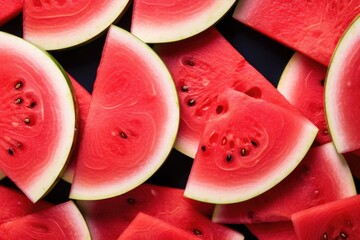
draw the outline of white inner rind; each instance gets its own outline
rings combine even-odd
[[[129,0],[108,0],[104,7],[100,9],[87,21],[82,21],[81,24],[77,23],[66,24],[67,28],[59,29],[55,26],[53,31],[37,31],[37,27],[41,29],[41,26],[31,26],[26,21],[26,17],[24,17],[24,39],[25,39],[41,47],[46,50],[55,50],[68,48],[79,45],[92,39],[98,35],[111,25],[123,12],[127,7]],[[24,14],[26,14],[26,8],[24,8]]]
[[[53,88],[53,92],[58,102],[54,107],[58,113],[58,121],[62,125],[57,126],[59,135],[58,136],[58,142],[52,146],[54,146],[52,153],[48,158],[47,165],[42,169],[38,169],[39,171],[33,173],[31,179],[24,185],[17,185],[27,196],[31,201],[35,202],[41,198],[50,188],[55,183],[67,160],[72,148],[75,131],[76,116],[73,96],[70,88],[64,74],[56,63],[52,59],[49,55],[35,46],[27,42],[22,39],[6,33],[0,33],[0,48],[4,49],[23,56],[24,61],[31,61],[33,64],[38,66],[37,70],[50,82],[46,83]],[[16,184],[17,183],[16,179],[12,179]],[[44,144],[46,143],[40,142],[38,144]],[[35,139],[34,141],[39,141]]]
[[[148,159],[149,164],[140,170],[131,174],[124,180],[117,182],[106,183],[93,186],[83,186],[80,182],[76,184],[76,176],[70,192],[70,199],[92,200],[103,199],[119,195],[129,191],[143,183],[156,172],[166,159],[172,148],[176,138],[180,119],[179,106],[175,85],[169,72],[164,64],[154,51],[140,40],[128,32],[116,26],[111,26],[108,33],[108,41],[120,41],[129,48],[134,49],[139,52],[144,62],[147,62],[156,76],[153,80],[160,82],[159,86],[163,88],[158,92],[162,92],[167,97],[166,100],[160,98],[159,101],[164,101],[164,107],[167,113],[166,122],[163,123],[164,130],[162,136],[159,137],[152,155]]]
[[[185,19],[180,19],[177,23],[167,24],[165,18],[162,25],[157,24],[150,21],[143,21],[143,19],[138,19],[133,20],[131,27],[131,32],[138,37],[143,41],[147,43],[158,43],[171,42],[180,40],[188,38],[205,30],[214,24],[223,17],[226,13],[233,5],[237,1],[233,0],[216,0],[212,7],[198,13],[195,18]]]

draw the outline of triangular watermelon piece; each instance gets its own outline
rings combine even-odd
[[[169,70],[175,82],[180,101],[180,126],[178,136],[175,144],[175,148],[186,155],[194,158],[196,153],[201,135],[205,127],[207,112],[211,104],[224,89],[228,88],[232,88],[257,98],[261,98],[289,109],[295,109],[277,90],[272,84],[251,65],[246,60],[215,28],[210,28],[202,33],[185,40],[172,43],[160,44],[155,45],[154,49],[165,63]]]
[[[234,0],[226,0],[200,1],[184,0],[180,1],[176,0],[154,0],[150,1],[142,0],[134,0],[131,27],[131,32],[145,42],[150,43],[172,42],[191,37],[207,29],[213,25],[229,11],[236,1]]]
[[[320,1],[278,0],[271,1],[265,0],[243,0],[238,2],[235,10],[233,14],[234,18],[252,28],[304,54],[328,67],[331,57],[335,49],[336,45],[344,31],[355,17],[360,13],[360,1],[324,0]]]
[[[91,239],[88,228],[81,214],[78,210],[76,206],[72,201],[70,201],[30,214],[20,218],[17,218],[11,221],[6,222],[0,225],[0,236],[6,236],[6,239],[28,239],[31,235],[31,239],[47,239],[70,240],[78,240],[80,239],[87,240]]]
[[[201,201],[222,204],[226,204],[244,201],[254,197],[272,188],[293,171],[303,158],[312,144],[318,129],[303,116],[262,99],[258,99],[232,89],[227,89],[213,104],[209,112],[210,113],[185,189],[185,196]]]
[[[136,215],[136,216],[117,240],[138,240],[143,239],[152,240],[198,240],[198,237],[165,221],[156,218],[141,212]]]
[[[355,185],[349,168],[342,156],[337,153],[332,143],[326,144],[311,148],[305,157],[294,171],[286,178],[273,188],[257,197],[244,202],[234,204],[222,205],[217,205],[214,212],[213,221],[221,223],[233,224],[280,221],[289,221],[292,214],[299,211],[328,202],[354,195],[356,195]]]
[[[251,232],[253,234],[259,239],[262,240],[299,240],[296,235],[293,225],[291,221],[281,221],[281,222],[259,223],[250,224],[246,224],[246,226]]]
[[[108,199],[92,201],[76,201],[90,229],[93,240],[112,239],[116,239],[126,228],[139,212],[150,215],[182,229],[189,233],[194,234],[203,239],[232,240],[238,240],[243,239],[243,235],[229,228],[219,224],[213,223],[210,218],[213,210],[213,205],[199,202],[183,197],[183,189],[173,188],[148,184],[143,184],[138,187],[120,196]]]
[[[0,0],[0,26],[4,24],[22,12],[24,0]]]
[[[360,202],[360,195],[354,196],[334,201],[299,212],[292,215],[292,220],[297,237],[302,240],[327,239],[357,239],[360,235],[360,212],[359,208]]]

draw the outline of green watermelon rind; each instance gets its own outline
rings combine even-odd
[[[358,149],[348,145],[352,145],[347,138],[348,134],[344,131],[343,126],[350,123],[341,122],[342,117],[340,112],[338,108],[341,102],[336,96],[338,91],[342,91],[341,86],[339,86],[339,79],[341,79],[342,69],[346,69],[346,65],[348,58],[348,53],[353,51],[353,46],[352,42],[354,38],[360,39],[360,15],[358,15],[349,26],[339,41],[332,56],[326,76],[325,81],[325,111],[326,121],[328,125],[330,135],[336,148],[339,153],[344,153],[352,151]]]
[[[77,137],[78,122],[77,120],[78,112],[76,99],[74,97],[74,91],[71,83],[65,71],[52,55],[47,52],[43,49],[21,38],[5,32],[0,32],[0,41],[4,41],[4,44],[14,48],[14,51],[21,52],[21,54],[30,54],[35,62],[38,62],[42,70],[52,76],[49,78],[54,81],[49,84],[56,84],[57,86],[52,97],[55,97],[63,88],[63,96],[59,95],[64,107],[62,108],[64,120],[64,122],[68,123],[66,129],[62,130],[63,139],[57,147],[56,157],[53,158],[51,167],[47,167],[46,171],[40,171],[41,174],[32,186],[26,189],[18,186],[20,189],[31,201],[36,202],[50,191],[58,181],[60,176],[64,170],[74,148]]]
[[[58,32],[52,33],[48,32],[47,35],[42,34],[35,31],[30,31],[26,25],[26,8],[24,8],[24,17],[23,38],[32,43],[41,47],[46,50],[59,50],[68,49],[80,46],[89,42],[95,39],[107,30],[109,26],[121,18],[126,11],[130,4],[130,0],[111,0],[112,3],[106,4],[108,5],[106,9],[102,9],[97,15],[92,18],[92,21],[86,22],[85,26],[81,25],[82,26],[77,25],[74,23],[65,25],[70,26],[70,30],[64,28],[62,32]]]
[[[136,49],[140,52],[142,52],[142,58],[147,60],[158,77],[156,80],[160,82],[159,78],[162,78],[162,91],[168,91],[166,105],[168,112],[168,118],[166,130],[164,130],[165,134],[161,137],[161,141],[156,148],[157,149],[153,156],[152,164],[148,166],[140,172],[138,172],[133,176],[128,176],[127,182],[113,183],[106,185],[101,185],[100,190],[98,185],[89,187],[81,186],[83,184],[76,185],[76,170],[75,172],[75,176],[70,193],[70,198],[78,200],[96,200],[109,198],[123,194],[133,189],[148,180],[161,166],[166,160],[172,149],[177,136],[180,119],[180,110],[176,88],[172,77],[164,63],[157,54],[153,51],[151,47],[129,32],[119,27],[114,25],[110,26],[108,34],[116,34],[119,40],[127,42],[126,46]]]
[[[163,20],[165,24],[161,26],[150,23],[152,22],[146,21],[132,23],[130,30],[132,34],[136,36],[146,43],[161,43],[172,42],[182,40],[188,38],[197,34],[203,31],[217,23],[231,8],[235,4],[236,0],[215,0],[216,4],[213,8],[207,9],[197,15],[196,18],[181,20],[175,26],[166,24],[166,19]]]

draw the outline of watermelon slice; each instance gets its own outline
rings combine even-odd
[[[291,221],[284,221],[280,222],[262,223],[250,224],[246,224],[246,226],[251,232],[253,234],[259,239],[262,240],[298,240],[298,239],[295,233],[293,225]]]
[[[327,68],[304,55],[300,53],[295,53],[291,58],[284,70],[279,81],[277,88],[284,97],[292,104],[306,117],[313,122],[315,126],[319,129],[316,139],[317,144],[324,144],[330,142],[331,139],[325,118],[324,105],[324,84]]]
[[[171,42],[187,38],[197,34],[212,26],[221,18],[225,15],[237,0],[226,0],[198,1],[184,0],[180,1],[176,0],[154,0],[150,1],[142,0],[134,0],[131,28],[131,32],[145,42],[150,43]]]
[[[35,203],[32,202],[21,192],[12,188],[0,184],[0,207],[1,211],[0,216],[0,225],[4,223],[29,214],[46,209],[52,206],[52,204],[43,200],[41,200]]]
[[[22,12],[23,4],[24,0],[0,0],[0,4],[1,8],[0,13],[0,26],[3,25],[10,20]]]
[[[6,239],[51,239],[66,240],[91,239],[87,225],[78,209],[72,201],[69,201],[26,216],[9,221],[0,225],[0,236],[6,236]]]
[[[74,101],[71,85],[65,73],[50,55],[22,39],[7,33],[0,32],[0,62],[0,72],[2,108],[1,112],[3,116],[0,131],[1,140],[0,163],[0,169],[34,202],[43,196],[52,186],[60,174],[71,152],[77,126],[76,117],[76,105]]]
[[[188,156],[194,158],[196,153],[201,135],[204,129],[208,110],[211,104],[224,89],[228,88],[232,88],[258,98],[261,98],[290,109],[293,108],[271,83],[264,78],[255,68],[251,66],[237,50],[214,28],[211,28],[206,31],[196,36],[179,42],[155,45],[154,49],[166,64],[175,82],[180,101],[181,118],[179,131],[175,146],[176,149]]]
[[[337,43],[344,31],[360,11],[360,1],[326,0],[313,1],[291,0],[293,1],[283,0],[275,0],[271,1],[265,0],[243,0],[238,2],[233,17],[237,20],[293,49],[304,54],[328,67],[329,62]]]
[[[344,34],[335,51],[328,71],[325,83],[325,111],[330,133],[337,150],[342,153],[352,151],[360,148],[360,135],[357,133],[360,132],[360,105],[354,104],[360,97],[360,83],[358,80],[360,76],[359,66],[360,62],[360,15],[358,16]]]
[[[173,188],[148,184],[143,184],[138,187],[120,196],[108,199],[92,201],[76,201],[90,229],[93,240],[110,239],[116,239],[127,227],[136,216],[140,212],[150,215],[182,229],[203,239],[232,240],[239,239],[243,239],[243,235],[225,226],[211,222],[210,216],[213,209],[213,205],[199,202],[183,197],[183,189]]]
[[[137,240],[141,239],[154,240],[185,240],[183,239],[192,240],[196,240],[200,239],[194,235],[166,222],[146,214],[140,212],[133,220],[117,240]]]
[[[262,222],[289,221],[291,214],[320,204],[351,196],[356,194],[355,184],[348,166],[342,156],[337,153],[332,143],[326,144],[311,148],[305,157],[294,171],[285,179],[273,188],[257,197],[244,202],[226,205],[217,205],[214,212],[213,221],[221,223],[233,224]]]
[[[91,97],[90,93],[80,84],[71,76],[69,74],[69,77],[74,88],[75,96],[77,100],[79,113],[79,130],[77,144],[71,157],[64,173],[62,176],[62,179],[69,183],[72,183],[76,166],[77,156],[78,150],[81,140],[81,134],[84,128],[85,123],[88,113],[90,105]]]
[[[360,195],[349,197],[321,205],[296,213],[291,216],[292,220],[297,237],[302,240],[324,239],[357,239],[360,235],[360,225],[359,221],[360,217],[360,212],[359,208],[360,200]]]
[[[58,50],[76,46],[94,38],[110,26],[113,22],[117,20],[126,9],[128,5],[129,0],[86,0],[68,1],[64,0],[58,1],[44,1],[40,0],[30,1],[24,1],[23,20],[23,35],[25,39],[47,50]]]
[[[122,194],[134,188],[147,180],[163,163],[171,150],[176,137],[179,121],[179,111],[177,94],[171,77],[165,66],[154,52],[145,44],[126,31],[113,25],[109,30],[94,85],[90,107],[77,157],[77,164],[70,194],[70,198],[77,199],[90,200],[107,198]]]
[[[226,204],[244,201],[254,197],[268,190],[274,186],[294,170],[311,146],[318,129],[304,117],[296,113],[269,102],[252,97],[232,89],[228,89],[214,101],[209,111],[210,113],[185,189],[185,196],[196,200],[221,204]]]

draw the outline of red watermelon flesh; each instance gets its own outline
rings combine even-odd
[[[23,4],[24,0],[0,0],[0,26],[4,24],[22,12]]]
[[[258,239],[263,240],[298,240],[298,239],[295,233],[293,225],[291,221],[283,221],[279,222],[262,223],[250,224],[246,224],[246,226]]]
[[[54,1],[32,0],[24,1],[23,20],[23,34],[25,39],[47,50],[55,50],[73,47],[93,39],[110,26],[126,10],[129,0],[79,0],[75,1],[61,0]]]
[[[41,200],[35,203],[31,202],[23,193],[15,189],[1,185],[0,186],[0,225],[5,222],[10,221],[16,218],[20,217],[45,209],[49,208],[52,204],[43,200]]]
[[[19,239],[46,239],[69,240],[91,240],[90,235],[86,223],[74,203],[70,201],[57,205],[51,207],[4,223],[0,225],[0,240]]]
[[[67,167],[62,177],[64,180],[70,183],[72,182],[76,165],[77,156],[81,140],[81,134],[84,128],[85,123],[88,113],[90,105],[91,98],[91,94],[80,84],[70,75],[69,76],[69,77],[74,88],[75,96],[77,100],[78,104],[79,129],[78,138],[76,148],[75,148]]]
[[[194,235],[164,221],[151,216],[140,212],[136,216],[117,240],[138,240],[142,239],[153,240],[184,240],[186,239],[191,240],[195,240],[199,239]]]
[[[360,211],[359,207],[360,203],[360,195],[350,197],[331,202],[321,205],[296,213],[291,216],[292,220],[297,237],[302,240],[327,239],[358,239],[360,235],[360,225],[359,221],[360,217]]]
[[[318,129],[303,116],[262,99],[258,99],[232,89],[228,89],[215,100],[209,111],[209,116],[185,189],[185,196],[201,201],[222,204],[226,204],[244,201],[254,197],[272,188],[293,171],[303,158],[313,142]]]
[[[348,166],[342,156],[337,153],[332,143],[328,143],[323,145],[311,148],[305,157],[294,171],[285,179],[273,188],[257,197],[241,203],[226,205],[217,205],[214,212],[213,221],[221,223],[229,223],[234,224],[247,223],[266,222],[283,221],[290,220],[290,214],[318,205],[357,194],[352,176]]]
[[[264,0],[243,0],[239,1],[233,14],[234,18],[252,28],[304,54],[326,66],[329,64],[331,57],[340,38],[350,23],[360,13],[360,0],[351,1],[337,0],[322,0],[312,1],[294,0],[290,1],[286,0],[276,0],[272,1]]]
[[[143,184],[129,192],[113,198],[94,201],[76,201],[79,207],[90,228],[91,234],[94,240],[109,239],[116,239],[126,228],[139,212],[150,215],[198,236],[200,239],[215,239],[219,240],[244,239],[241,234],[222,225],[213,223],[210,218],[213,209],[213,205],[194,201],[183,196],[184,190],[173,188],[148,184]]]
[[[163,163],[171,150],[176,137],[179,121],[179,113],[178,100],[174,84],[170,75],[164,64],[151,48],[128,32],[113,25],[108,33],[94,85],[88,114],[81,138],[74,178],[70,193],[70,197],[74,199],[91,200],[107,198],[122,194],[145,182]]]
[[[257,98],[261,98],[289,109],[293,108],[271,83],[264,78],[255,68],[251,66],[237,50],[231,46],[229,42],[214,28],[211,28],[206,31],[191,38],[173,43],[161,44],[154,45],[155,50],[166,64],[175,82],[180,101],[180,109],[181,115],[179,133],[174,147],[181,152],[193,158],[195,156],[201,135],[204,129],[208,110],[211,104],[224,89],[228,88],[232,88]]]
[[[295,53],[290,60],[284,70],[279,81],[277,88],[284,97],[292,104],[319,129],[316,139],[317,144],[322,144],[330,142],[331,138],[328,129],[325,117],[324,106],[324,84],[327,68],[304,55],[300,53]]]

